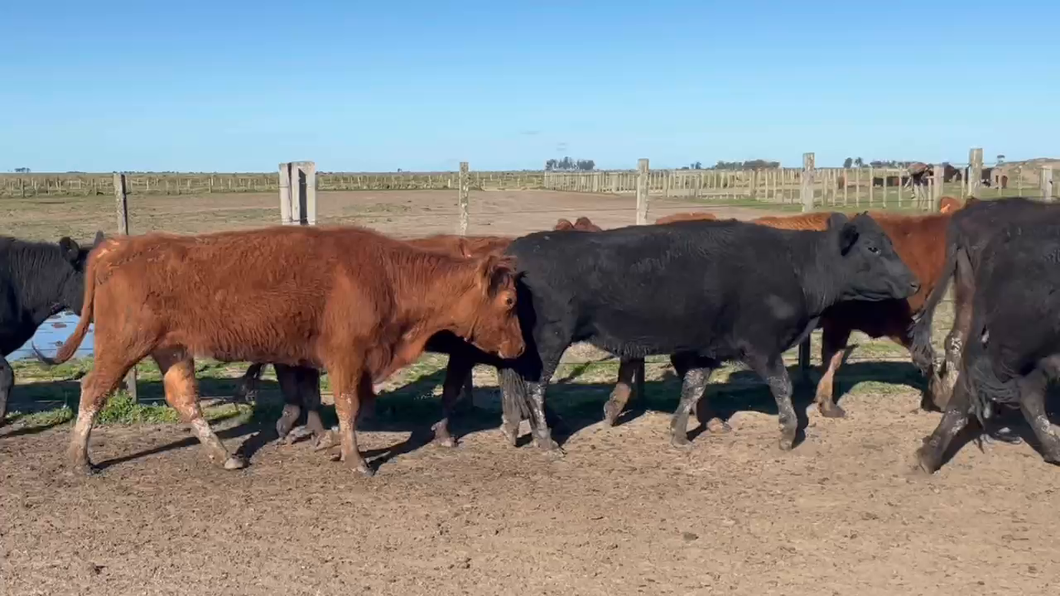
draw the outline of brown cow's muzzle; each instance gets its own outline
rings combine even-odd
[[[518,341],[510,341],[501,343],[498,354],[502,359],[515,359],[522,355],[525,350],[525,342],[521,339]]]

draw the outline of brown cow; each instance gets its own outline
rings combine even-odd
[[[953,212],[919,215],[904,215],[887,212],[869,212],[890,238],[897,253],[923,284],[919,291],[908,299],[868,303],[838,303],[824,312],[819,324],[823,331],[822,356],[823,374],[817,386],[815,401],[823,416],[840,418],[846,414],[834,401],[834,377],[844,358],[850,334],[857,329],[874,338],[885,336],[909,349],[911,340],[909,332],[913,316],[923,305],[943,267],[945,258],[944,233]],[[636,381],[638,393],[643,394],[643,359],[623,359],[620,364],[617,383],[604,407],[605,425],[612,426],[628,401]],[[764,225],[785,229],[823,230],[827,228],[828,212],[817,212],[785,217],[766,216],[751,221]],[[800,367],[808,367],[809,344],[809,339],[800,346]],[[714,432],[730,430],[724,422],[712,419],[707,426]]]
[[[939,213],[951,213],[961,209],[962,205],[961,201],[954,197],[948,196],[944,196],[940,198],[939,209]]]
[[[340,427],[341,459],[366,476],[373,473],[359,452],[354,428],[361,396],[370,393],[371,386],[417,358],[431,335],[447,330],[483,349],[507,358],[521,354],[525,347],[515,309],[516,298],[514,261],[498,255],[466,259],[424,250],[364,228],[283,226],[255,230],[187,236],[157,233],[106,241],[91,254],[87,265],[84,304],[79,324],[51,364],[71,359],[93,319],[95,323],[95,364],[83,381],[80,408],[68,451],[73,470],[91,471],[87,440],[102,405],[128,371],[145,356],[153,357],[162,372],[166,399],[190,425],[211,459],[229,469],[243,468],[247,462],[227,451],[203,418],[198,404],[194,357],[211,357],[224,361],[273,362],[326,369],[331,380]]]
[[[691,221],[716,220],[717,218],[715,214],[708,212],[684,212],[661,217],[654,222],[657,224],[663,224],[680,221]]]
[[[564,218],[560,218],[554,228],[557,231],[573,230],[590,231],[602,231],[602,229],[585,216],[581,216],[573,223]]]
[[[327,433],[320,417],[319,371],[313,368],[273,364],[285,403],[283,413],[276,424],[277,437],[283,442],[292,442],[308,435],[315,438],[314,451],[332,447],[334,439],[331,434]],[[456,372],[455,350],[474,360],[490,360],[474,350],[470,350],[457,338],[447,332],[430,338],[425,345],[425,351],[450,354],[450,359],[443,385],[442,400],[443,417],[434,428],[436,439],[444,446],[455,446],[456,442],[448,430],[448,423],[458,399],[463,395],[465,401],[470,402],[473,389],[471,370]],[[470,258],[502,253],[514,238],[497,236],[465,236],[441,234],[407,241],[416,247],[459,257]],[[252,399],[265,364],[260,362],[251,364],[243,375],[236,399],[240,401]],[[581,216],[572,224],[562,217],[555,226],[555,230],[601,231],[589,218]],[[370,416],[374,406],[375,391],[362,397],[361,416]],[[294,427],[304,407],[307,417],[305,426],[296,431]]]

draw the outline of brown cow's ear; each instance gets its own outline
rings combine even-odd
[[[559,218],[553,230],[560,231],[570,230],[574,228],[574,226],[570,221],[564,218]]]
[[[515,266],[514,257],[492,253],[482,258],[478,271],[478,281],[490,297],[495,296],[497,291],[510,280],[514,280],[515,274]]]

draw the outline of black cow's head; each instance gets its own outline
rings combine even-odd
[[[63,285],[61,293],[61,306],[74,312],[80,314],[83,305],[85,274],[89,253],[105,239],[102,231],[97,231],[92,247],[80,247],[77,242],[68,237],[61,238],[58,243],[62,255],[65,262],[72,270],[67,277],[68,282]]]
[[[828,228],[829,240],[838,255],[838,267],[834,270],[840,290],[840,300],[853,300],[876,301],[891,299],[905,299],[916,293],[920,285],[916,277],[894,250],[890,239],[876,221],[866,213],[861,213],[850,219],[840,213],[834,213],[829,217]]]

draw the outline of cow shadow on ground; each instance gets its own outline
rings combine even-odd
[[[767,384],[755,373],[749,370],[737,370],[730,375],[726,382],[712,382],[697,404],[696,415],[699,424],[688,435],[691,440],[705,432],[707,422],[716,417],[726,421],[738,412],[752,411],[772,416],[779,415],[776,402]],[[553,438],[562,445],[569,437],[586,427],[603,419],[603,408],[612,389],[612,384],[559,384],[550,385],[548,403],[554,414],[558,414],[560,424],[554,429]],[[834,384],[834,398],[840,406],[844,397],[863,382],[878,382],[882,393],[910,390],[922,391],[926,384],[917,369],[910,363],[896,362],[859,362],[844,365]],[[616,427],[629,422],[651,410],[672,414],[679,404],[681,383],[671,368],[658,380],[645,383],[645,396],[631,399],[625,410],[616,421]],[[821,375],[812,368],[804,382],[797,366],[791,366],[786,369],[793,383],[792,402],[798,417],[798,432],[796,445],[802,441],[808,421],[806,410],[814,401],[816,386]]]

